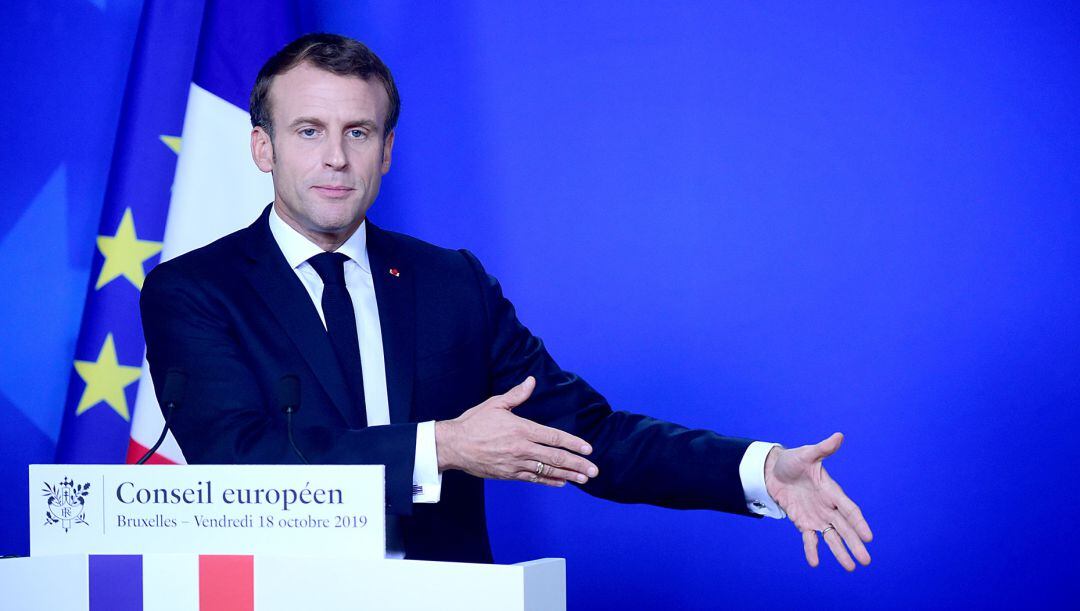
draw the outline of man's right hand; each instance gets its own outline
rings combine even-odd
[[[439,472],[456,468],[478,477],[493,479],[513,479],[560,487],[568,481],[583,484],[599,473],[596,465],[580,456],[590,454],[593,450],[588,443],[577,437],[515,415],[510,411],[527,400],[535,388],[535,379],[531,376],[504,394],[494,396],[452,420],[435,422],[435,433]]]

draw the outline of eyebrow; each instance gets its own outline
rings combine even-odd
[[[299,117],[291,122],[289,125],[289,128],[294,128],[304,124],[311,124],[320,126],[324,126],[324,123],[320,120],[313,117]]]

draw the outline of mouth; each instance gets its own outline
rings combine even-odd
[[[327,185],[316,185],[311,187],[316,193],[326,198],[333,199],[342,199],[348,197],[355,189],[343,186]]]

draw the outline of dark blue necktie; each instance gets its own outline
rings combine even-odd
[[[363,378],[355,314],[351,298],[345,283],[344,264],[349,258],[345,254],[325,252],[308,259],[308,262],[319,275],[324,284],[321,303],[328,333],[350,393],[354,409],[362,428],[367,425]]]

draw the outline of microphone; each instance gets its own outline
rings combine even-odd
[[[300,383],[298,377],[294,374],[286,374],[279,379],[277,390],[277,401],[280,408],[286,415],[288,441],[294,452],[304,464],[310,464],[295,443],[293,434],[292,415],[300,409]]]
[[[145,463],[157,450],[165,439],[174,410],[179,406],[183,398],[187,376],[182,368],[171,368],[167,370],[162,392],[162,404],[166,409],[165,421],[160,436],[153,445],[135,464],[140,465]]]

